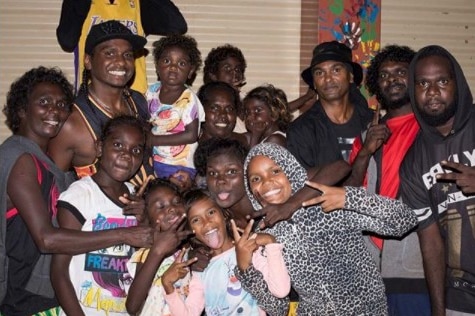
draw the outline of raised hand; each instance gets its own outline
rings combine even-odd
[[[146,222],[145,207],[145,201],[141,196],[132,194],[125,194],[118,199],[125,205],[122,209],[124,215],[128,215],[135,216],[138,222],[142,224]]]
[[[173,293],[174,289],[174,284],[179,280],[185,277],[190,271],[190,265],[197,261],[197,258],[195,257],[185,261],[183,261],[184,255],[187,249],[183,248],[178,255],[174,262],[164,273],[161,278],[162,284],[167,294]]]
[[[165,256],[173,254],[180,245],[184,239],[193,232],[189,230],[185,230],[185,219],[187,215],[183,214],[182,218],[178,220],[170,226],[167,230],[161,231],[158,229],[155,230],[154,237],[154,241],[153,245],[152,250]],[[155,227],[160,227],[159,222]]]
[[[321,195],[315,198],[313,198],[302,203],[304,207],[316,204],[320,204],[320,205],[324,212],[330,212],[334,210],[343,208],[345,203],[345,189],[342,187],[337,187],[327,186],[314,182],[310,181],[306,181],[306,185],[307,185],[321,192]]]
[[[254,222],[253,220],[250,220],[241,235],[240,234],[234,221],[235,220],[231,220],[231,224],[235,246],[236,256],[238,268],[242,271],[246,270],[251,264],[253,252],[258,249],[258,244],[256,243],[255,234],[251,235],[252,226]]]
[[[391,133],[388,127],[384,124],[379,124],[379,115],[380,107],[379,104],[374,114],[372,123],[370,127],[368,128],[364,142],[363,147],[361,150],[365,152],[369,155],[373,155],[390,137]]]
[[[444,169],[452,170],[454,172],[448,173],[441,173],[436,175],[436,178],[439,180],[454,182],[460,189],[464,194],[475,194],[475,167],[470,167],[460,163],[451,162],[447,161],[442,161],[441,163]]]

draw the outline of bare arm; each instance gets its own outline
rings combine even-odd
[[[165,257],[165,254],[159,252],[152,248],[145,262],[137,265],[137,271],[132,284],[127,295],[126,306],[128,313],[134,315],[140,311],[147,297],[156,273],[160,265]]]
[[[51,281],[59,303],[64,311],[68,315],[85,315],[79,304],[77,296],[70,278],[69,267],[72,257],[71,255],[59,254],[54,254],[51,265]],[[60,208],[58,211],[58,222],[61,227],[73,230],[81,230],[82,226],[76,218],[68,211]]]
[[[12,170],[7,183],[7,193],[12,203],[17,209],[20,215],[24,221],[35,243],[41,252],[50,253],[62,253],[72,255],[109,247],[119,243],[124,243],[135,246],[150,246],[152,239],[151,229],[147,227],[137,227],[125,228],[96,232],[82,232],[75,230],[56,228],[52,226],[50,213],[41,193],[41,187],[37,180],[37,173],[35,164],[29,155],[25,154],[19,158]]]
[[[51,158],[60,169],[64,171],[70,170],[74,164],[75,154],[77,152],[80,145],[84,146],[88,141],[93,143],[93,140],[88,129],[85,125],[82,118],[77,110],[73,109],[73,111],[64,124],[57,136],[50,140],[48,147],[48,153]],[[83,165],[93,162],[94,161],[95,155],[95,150],[92,154],[93,159]]]
[[[316,101],[318,98],[317,94],[316,94],[315,90],[309,88],[306,93],[306,94],[288,103],[290,113],[300,109],[302,113],[309,109]]]
[[[389,128],[384,124],[379,124],[377,125],[370,126],[366,133],[366,135],[363,146],[358,153],[352,165],[352,170],[350,175],[346,181],[345,179],[344,185],[353,186],[362,186],[364,179],[369,163],[370,159],[379,148],[386,142],[390,135]]]
[[[286,146],[286,139],[283,135],[277,134],[273,134],[267,138],[266,142],[275,143],[285,148]]]
[[[264,132],[265,132],[267,127],[267,123],[261,122],[257,122],[249,123],[247,119],[247,117],[245,121],[246,125],[246,129],[248,130],[248,147],[251,148],[258,144],[262,141]]]
[[[176,250],[183,239],[192,232],[177,228],[183,223],[183,219],[173,224],[170,229],[161,233],[157,231],[155,234],[154,243],[144,263],[138,267],[134,280],[130,288],[127,296],[126,305],[127,310],[130,314],[134,314],[140,311],[147,297],[156,273],[162,262],[166,257],[172,254]]]
[[[188,144],[192,144],[198,140],[198,136],[199,122],[197,118],[189,124],[185,126],[185,131],[174,134],[166,135],[154,135],[150,134],[150,140],[151,146],[170,146]]]
[[[446,269],[444,244],[436,221],[427,227],[419,231],[418,234],[421,250],[425,275],[428,286],[430,296],[432,313],[433,316],[445,316],[445,302],[444,300],[445,294],[444,290],[445,286],[445,273]]]

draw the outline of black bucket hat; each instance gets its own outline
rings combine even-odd
[[[131,44],[134,51],[137,51],[143,49],[147,41],[146,38],[132,33],[127,27],[120,22],[116,20],[109,20],[92,26],[90,30],[86,39],[85,46],[85,52],[90,55],[92,54],[94,47],[103,42],[113,39],[123,39],[127,41]]]
[[[316,65],[323,62],[331,60],[335,61],[342,62],[351,66],[354,79],[354,83],[358,86],[361,84],[363,77],[363,70],[360,64],[356,63],[352,61],[352,52],[350,48],[343,44],[336,41],[331,41],[329,42],[325,42],[318,45],[314,48],[312,60],[310,66],[304,70],[301,74],[302,79],[313,89],[314,85],[312,73],[312,68]]]

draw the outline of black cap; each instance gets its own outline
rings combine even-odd
[[[94,47],[103,42],[113,39],[122,39],[127,40],[131,44],[134,51],[138,50],[143,49],[147,41],[146,38],[132,33],[127,27],[120,22],[116,20],[109,20],[92,26],[86,39],[85,46],[85,52],[90,55],[93,51]]]
[[[361,65],[352,61],[352,52],[350,48],[343,44],[336,41],[332,41],[328,42],[325,42],[318,45],[314,48],[312,60],[310,66],[301,73],[302,79],[308,84],[310,88],[314,87],[312,72],[312,68],[316,65],[323,62],[331,60],[341,62],[347,64],[351,66],[355,84],[358,86],[361,84],[363,77],[363,71]]]

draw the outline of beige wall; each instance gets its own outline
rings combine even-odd
[[[204,58],[211,48],[226,43],[234,44],[242,49],[248,63],[246,90],[267,82],[284,89],[291,100],[299,95],[300,25],[300,0],[243,0],[239,1],[223,0],[175,0],[175,4],[180,7],[188,22],[190,35],[196,37]],[[459,59],[472,87],[475,87],[475,7],[472,0],[425,0],[421,1],[407,0],[382,0],[382,25],[381,36],[383,45],[392,43],[405,44],[417,49],[428,44],[440,44],[449,49]],[[56,41],[55,31],[59,18],[61,0],[0,0],[0,98],[2,108],[5,101],[5,96],[11,82],[29,69],[38,65],[57,66],[63,69],[72,81],[72,55],[61,51]],[[0,118],[0,143],[10,134],[4,123],[3,114]],[[148,75],[150,82],[155,80],[153,65],[148,59]],[[201,73],[194,85],[195,90],[201,85]],[[148,47],[158,37],[150,36]]]
[[[449,50],[457,59],[461,65],[472,89],[475,94],[475,0],[453,0],[449,1],[443,0],[382,0],[382,16],[381,39],[383,45],[395,43],[407,45],[417,50],[427,45],[435,44],[443,46]]]

